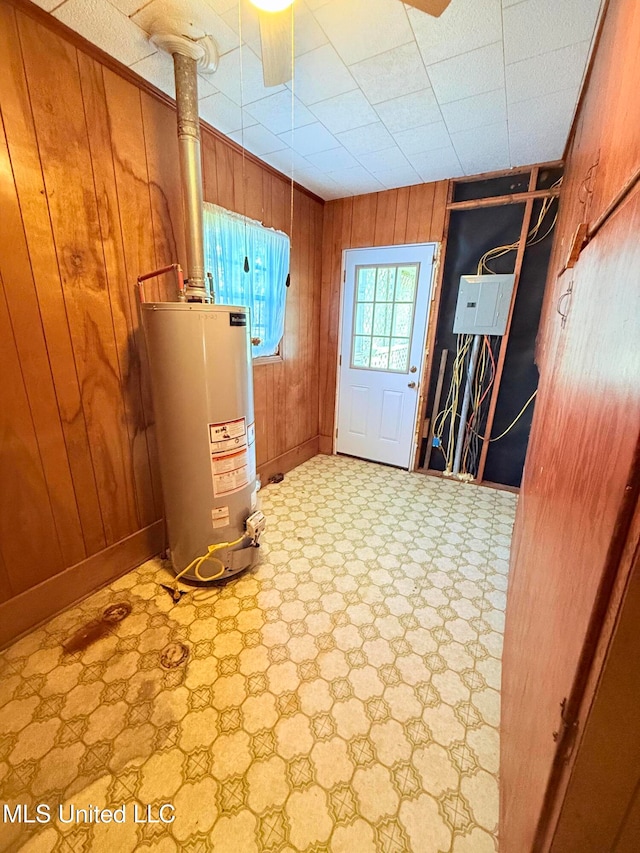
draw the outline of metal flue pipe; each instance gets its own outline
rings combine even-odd
[[[198,108],[197,63],[195,59],[181,53],[173,52],[176,93],[180,168],[182,180],[185,220],[188,281],[186,288],[187,299],[195,301],[210,302],[210,296],[205,277],[204,260],[203,210],[203,190],[200,137],[200,126]]]

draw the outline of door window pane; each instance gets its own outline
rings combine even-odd
[[[356,335],[371,335],[373,330],[373,311],[374,307],[373,303],[361,303],[356,305],[356,314],[355,331]]]
[[[396,271],[397,267],[377,267],[376,298],[376,302],[392,302],[394,298]]]
[[[370,367],[371,336],[354,336],[353,348],[352,367]]]
[[[389,356],[390,339],[386,337],[374,337],[372,342],[371,359],[371,367],[375,369],[388,369]]]
[[[393,312],[393,305],[389,303],[376,303],[375,308],[375,312],[373,328],[373,333],[378,336],[389,336],[391,333],[391,328]]]
[[[365,268],[358,268],[357,291],[357,302],[374,302],[376,278],[376,268]]]
[[[405,303],[395,304],[393,323],[393,335],[397,337],[411,338],[413,316],[413,304]]]
[[[395,302],[414,302],[417,280],[417,266],[402,267],[398,270],[396,295]]]
[[[408,372],[419,266],[415,265],[382,265],[356,268],[356,280],[351,362],[352,368]]]

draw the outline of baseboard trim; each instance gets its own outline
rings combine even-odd
[[[319,453],[327,455],[333,455],[333,440],[330,436],[320,435],[319,438]]]
[[[78,602],[108,583],[155,555],[161,552],[164,546],[164,519],[154,523],[56,575],[0,604],[0,648],[2,648],[70,606]]]
[[[270,477],[277,473],[287,473],[296,467],[319,453],[319,436],[315,437],[285,453],[259,466],[257,470],[263,486],[266,486]]]

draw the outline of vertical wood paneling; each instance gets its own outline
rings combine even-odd
[[[3,246],[11,247],[9,251],[0,250],[0,275],[2,279],[18,355],[34,424],[39,449],[56,525],[57,535],[65,562],[70,564],[81,561],[86,554],[69,461],[67,454],[43,329],[40,320],[38,300],[30,265],[30,261],[4,133],[0,125],[0,196],[2,203]],[[44,574],[52,569],[48,549],[37,563]]]
[[[0,549],[7,569],[10,591],[15,595],[42,580],[41,560],[46,561],[48,571],[54,574],[62,570],[63,563],[28,400],[22,377],[20,362],[13,335],[6,301],[3,292],[0,296],[0,361],[3,367],[3,404],[0,408],[0,468],[2,475],[0,490]]]
[[[393,244],[395,233],[396,217],[396,213],[398,198],[398,194],[397,190],[391,190],[386,192],[382,192],[378,194],[374,232],[373,245],[378,246],[385,246]]]
[[[600,662],[592,656],[606,620],[616,620],[617,609],[611,607],[611,589],[624,577],[620,553],[629,524],[629,505],[640,486],[637,458],[640,416],[640,365],[638,353],[640,306],[638,285],[640,198],[637,188],[582,250],[574,268],[559,275],[578,222],[594,223],[640,163],[640,121],[637,93],[639,83],[640,9],[633,0],[610,0],[589,83],[577,117],[561,195],[555,252],[549,277],[539,351],[540,382],[515,526],[507,604],[502,680],[500,836],[504,853],[526,853],[549,848],[541,843],[545,833],[554,831],[548,816],[559,809],[559,795],[571,771],[577,748],[570,737],[575,730],[580,744],[594,690],[601,688]],[[586,843],[599,850],[615,850],[614,837],[604,838],[582,826]],[[557,299],[572,282],[572,294],[565,324],[556,312]],[[590,850],[570,831],[558,846],[557,851]],[[630,764],[619,772],[637,772],[637,758],[630,749],[619,759]],[[586,782],[592,794],[602,768],[597,764]],[[602,740],[610,761],[615,737],[605,731]],[[565,699],[566,730],[562,727],[560,703]],[[635,665],[627,653],[622,671]],[[606,810],[605,796],[597,806]]]
[[[130,403],[136,406],[136,434],[134,442],[147,446],[149,458],[153,511],[148,511],[157,519],[163,515],[162,498],[146,348],[140,327],[138,302],[135,287],[136,277],[143,271],[150,271],[157,267],[153,233],[150,227],[152,212],[145,147],[140,92],[135,87],[107,69],[103,69],[103,75],[122,236],[126,271],[125,298],[129,301],[131,324],[129,335],[129,348],[131,359]],[[151,281],[147,289],[148,299],[158,299],[160,294],[157,281]],[[139,404],[135,389],[138,384],[141,394]]]
[[[138,529],[128,441],[123,440],[124,411],[96,200],[79,77],[76,51],[44,28],[22,19],[19,26],[25,59],[25,67],[42,164],[54,239],[59,261],[67,314],[83,396],[83,409],[90,441],[91,456],[99,492],[100,506],[107,544],[118,541]],[[64,98],[57,98],[55,111],[51,109],[51,92],[64,92]],[[43,55],[56,58],[55,64],[40,62]]]
[[[151,221],[157,266],[161,267],[177,261],[186,269],[186,251],[182,191],[179,166],[179,156],[175,124],[176,120],[175,113],[167,106],[143,92],[141,96],[142,121],[151,207]],[[173,301],[176,297],[176,282],[173,274],[167,274],[158,280],[161,299]]]
[[[137,317],[132,311],[133,289],[128,279],[126,266],[110,132],[109,117],[101,65],[81,53],[78,58],[90,152],[97,198],[103,252],[109,290],[112,317],[117,346],[120,378],[126,416],[127,433],[131,454],[139,525],[146,526],[157,518],[154,503],[149,454],[145,433],[138,355],[133,346]]]
[[[443,238],[447,211],[446,207],[449,181],[436,182],[325,203],[322,248],[322,286],[320,311],[319,400],[319,426],[322,452],[330,452],[333,444],[339,327],[342,262],[344,249],[421,242],[440,242]]]
[[[33,277],[36,287],[41,320],[76,498],[77,511],[80,517],[86,554],[93,553],[105,546],[105,540],[91,455],[72,343],[68,326],[56,251],[52,234],[48,207],[23,64],[16,18],[12,7],[0,3],[0,56],[2,60],[0,79],[0,100],[14,180],[22,217]],[[6,255],[13,251],[13,246],[4,238],[1,242],[2,253]]]
[[[378,200],[378,193],[373,193],[353,198],[353,212],[351,224],[351,248],[355,248],[372,246],[374,241]]]
[[[137,275],[171,261],[185,262],[185,239],[174,108],[80,49],[46,24],[0,0],[0,191],[2,227],[0,238],[0,346],[6,399],[0,417],[0,602],[50,579],[63,578],[65,568],[83,566],[91,555],[111,554],[108,544],[145,541],[163,514],[151,396],[135,286]],[[296,189],[291,288],[287,294],[287,322],[281,358],[255,364],[257,448],[259,464],[282,470],[313,453],[318,434],[318,377],[322,202]],[[289,183],[203,127],[202,143],[205,198],[290,233]],[[172,276],[146,286],[148,299],[173,298],[175,285]]]

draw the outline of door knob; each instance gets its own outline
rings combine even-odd
[[[411,381],[413,382],[408,383],[408,387],[411,388],[416,388],[416,382]]]
[[[415,366],[411,366],[410,371],[412,373],[416,373],[417,371],[417,367]]]

